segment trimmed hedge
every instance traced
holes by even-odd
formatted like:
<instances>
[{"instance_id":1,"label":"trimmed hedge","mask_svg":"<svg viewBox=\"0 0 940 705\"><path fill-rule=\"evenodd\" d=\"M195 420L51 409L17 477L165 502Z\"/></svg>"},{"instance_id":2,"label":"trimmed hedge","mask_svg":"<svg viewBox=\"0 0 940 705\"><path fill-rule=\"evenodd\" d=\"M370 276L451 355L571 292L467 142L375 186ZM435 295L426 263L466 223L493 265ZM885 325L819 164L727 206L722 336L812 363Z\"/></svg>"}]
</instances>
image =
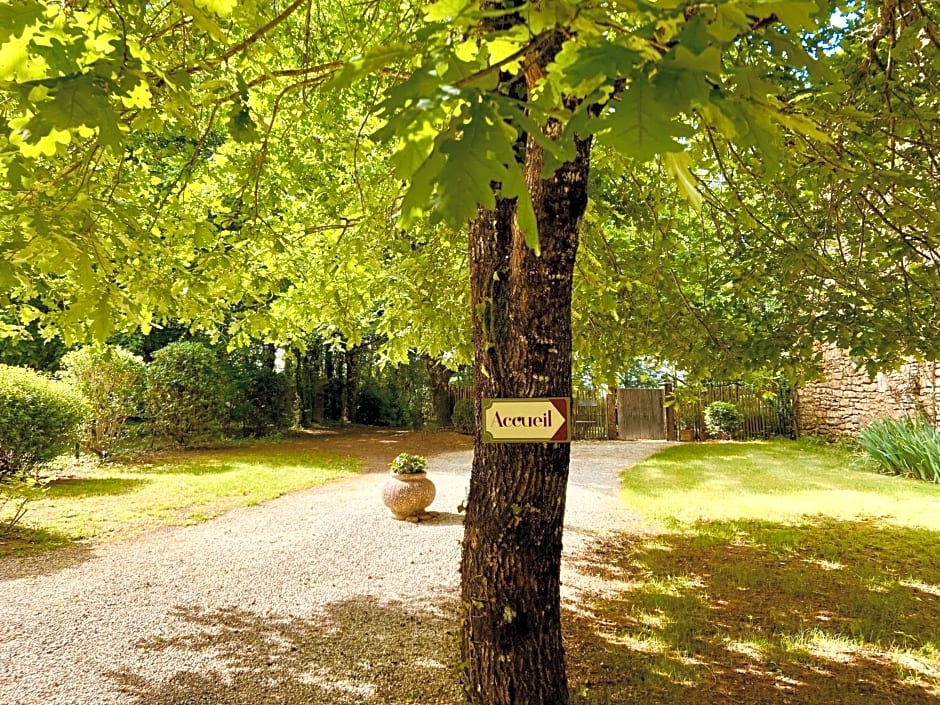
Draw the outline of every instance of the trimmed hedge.
<instances>
[{"instance_id":1,"label":"trimmed hedge","mask_svg":"<svg viewBox=\"0 0 940 705\"><path fill-rule=\"evenodd\" d=\"M155 352L147 370L145 398L145 410L154 434L168 437L181 446L187 446L197 437L219 427L225 416L225 394L227 382L224 366L213 351L201 343L190 341L178 341Z\"/></svg>"},{"instance_id":2,"label":"trimmed hedge","mask_svg":"<svg viewBox=\"0 0 940 705\"><path fill-rule=\"evenodd\" d=\"M59 455L75 448L81 423L86 413L86 408L79 394L63 382L53 380L27 368L0 365L0 482L27 476Z\"/></svg>"}]
</instances>

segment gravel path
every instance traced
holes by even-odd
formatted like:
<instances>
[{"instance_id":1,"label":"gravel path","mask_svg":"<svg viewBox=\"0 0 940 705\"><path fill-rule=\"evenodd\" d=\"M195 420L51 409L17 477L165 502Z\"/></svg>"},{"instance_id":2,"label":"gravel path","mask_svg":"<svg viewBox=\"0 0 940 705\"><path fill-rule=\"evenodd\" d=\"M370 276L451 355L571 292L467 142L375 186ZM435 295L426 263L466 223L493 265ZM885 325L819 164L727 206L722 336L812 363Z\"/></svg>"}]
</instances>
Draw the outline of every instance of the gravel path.
<instances>
[{"instance_id":1,"label":"gravel path","mask_svg":"<svg viewBox=\"0 0 940 705\"><path fill-rule=\"evenodd\" d=\"M378 498L384 475L369 473L228 514L200 525L160 530L129 541L69 554L65 564L34 562L32 576L5 576L0 565L0 702L4 705L126 705L372 703L458 703L452 659L456 651L456 602L462 524L456 509L467 492L471 453L465 450L429 458L429 475L437 485L436 518L417 524L392 520ZM663 447L662 443L587 442L574 444L567 506L565 552L570 559L596 534L630 527L630 516L616 497L617 473Z\"/></svg>"}]
</instances>

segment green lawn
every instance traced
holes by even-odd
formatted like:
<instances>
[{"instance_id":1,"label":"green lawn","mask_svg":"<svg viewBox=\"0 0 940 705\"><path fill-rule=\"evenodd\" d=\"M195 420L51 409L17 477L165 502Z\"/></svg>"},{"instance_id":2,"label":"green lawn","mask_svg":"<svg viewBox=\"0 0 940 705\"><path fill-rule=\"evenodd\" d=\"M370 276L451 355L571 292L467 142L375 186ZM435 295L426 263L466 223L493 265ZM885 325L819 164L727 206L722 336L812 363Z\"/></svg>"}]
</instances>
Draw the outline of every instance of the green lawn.
<instances>
[{"instance_id":1,"label":"green lawn","mask_svg":"<svg viewBox=\"0 0 940 705\"><path fill-rule=\"evenodd\" d=\"M41 551L78 541L121 540L158 526L191 524L211 518L234 508L254 505L292 491L319 485L330 480L359 471L358 461L313 452L295 441L220 449L167 453L120 463L73 462L65 465L49 478L44 492L29 505L25 518L8 536L0 536L0 556Z\"/></svg>"},{"instance_id":2,"label":"green lawn","mask_svg":"<svg viewBox=\"0 0 940 705\"><path fill-rule=\"evenodd\" d=\"M787 522L814 516L848 520L871 518L898 525L940 531L940 486L867 471L859 459L840 447L780 441L773 442L688 444L678 445L658 454L623 475L622 496L629 506L651 520L686 523L697 521L737 521L755 519Z\"/></svg>"},{"instance_id":3,"label":"green lawn","mask_svg":"<svg viewBox=\"0 0 940 705\"><path fill-rule=\"evenodd\" d=\"M838 448L789 442L685 444L663 451L623 474L622 496L629 508L642 516L648 531L619 536L599 545L589 564L615 590L590 605L591 621L576 620L577 637L589 646L572 661L578 703L655 702L695 705L714 703L802 703L812 705L886 703L911 705L940 701L940 486L867 472L848 452Z\"/></svg>"}]
</instances>

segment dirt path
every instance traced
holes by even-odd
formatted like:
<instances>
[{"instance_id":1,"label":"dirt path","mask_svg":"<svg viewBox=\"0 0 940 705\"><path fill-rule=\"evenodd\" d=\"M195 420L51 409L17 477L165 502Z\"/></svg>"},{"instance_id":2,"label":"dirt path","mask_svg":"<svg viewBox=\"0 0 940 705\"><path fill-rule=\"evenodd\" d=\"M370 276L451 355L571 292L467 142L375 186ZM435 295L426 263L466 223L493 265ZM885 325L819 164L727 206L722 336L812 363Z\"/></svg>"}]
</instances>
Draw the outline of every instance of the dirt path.
<instances>
[{"instance_id":1,"label":"dirt path","mask_svg":"<svg viewBox=\"0 0 940 705\"><path fill-rule=\"evenodd\" d=\"M368 473L226 515L200 525L159 530L125 543L95 547L71 566L41 561L32 576L0 579L0 700L5 705L151 705L297 703L460 703L455 684L457 570L463 525L456 509L466 495L471 458L469 439L453 434L414 434L391 432L321 435L297 441L364 458ZM616 495L618 473L658 449L661 444L591 442L574 444L566 518L565 555L574 557L590 537L630 526L630 519ZM378 494L388 460L405 450L429 455L429 474L437 486L436 519L419 525L391 520ZM588 590L568 571L576 590Z\"/></svg>"}]
</instances>

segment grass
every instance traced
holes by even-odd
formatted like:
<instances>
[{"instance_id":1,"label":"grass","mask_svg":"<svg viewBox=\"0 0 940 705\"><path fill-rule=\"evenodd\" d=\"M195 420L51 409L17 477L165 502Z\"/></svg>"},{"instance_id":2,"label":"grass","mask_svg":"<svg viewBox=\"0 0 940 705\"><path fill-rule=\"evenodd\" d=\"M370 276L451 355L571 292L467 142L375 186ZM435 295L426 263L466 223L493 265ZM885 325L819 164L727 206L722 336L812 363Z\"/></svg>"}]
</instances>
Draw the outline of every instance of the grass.
<instances>
[{"instance_id":1,"label":"grass","mask_svg":"<svg viewBox=\"0 0 940 705\"><path fill-rule=\"evenodd\" d=\"M906 704L940 702L940 486L863 471L843 449L784 442L681 445L673 447L632 468L623 478L622 497L645 521L650 533L622 535L598 545L586 568L617 589L590 605L593 620L573 626L582 648L572 664L578 703L661 702L681 704L798 702L811 705L879 703Z\"/></svg>"},{"instance_id":2,"label":"grass","mask_svg":"<svg viewBox=\"0 0 940 705\"><path fill-rule=\"evenodd\" d=\"M251 446L161 454L118 463L70 462L50 478L41 497L30 503L25 519L6 536L0 536L0 557L41 552L77 542L123 540L155 527L192 524L210 519L237 507L252 506L292 491L312 487L359 470L356 461L313 452L292 442L273 443L267 442Z\"/></svg>"},{"instance_id":3,"label":"grass","mask_svg":"<svg viewBox=\"0 0 940 705\"><path fill-rule=\"evenodd\" d=\"M628 505L655 521L680 522L761 519L787 521L809 516L854 520L867 517L940 531L940 487L861 470L859 461L843 448L781 441L744 443L692 444L677 446L657 455L633 469L623 477L622 496Z\"/></svg>"}]
</instances>

